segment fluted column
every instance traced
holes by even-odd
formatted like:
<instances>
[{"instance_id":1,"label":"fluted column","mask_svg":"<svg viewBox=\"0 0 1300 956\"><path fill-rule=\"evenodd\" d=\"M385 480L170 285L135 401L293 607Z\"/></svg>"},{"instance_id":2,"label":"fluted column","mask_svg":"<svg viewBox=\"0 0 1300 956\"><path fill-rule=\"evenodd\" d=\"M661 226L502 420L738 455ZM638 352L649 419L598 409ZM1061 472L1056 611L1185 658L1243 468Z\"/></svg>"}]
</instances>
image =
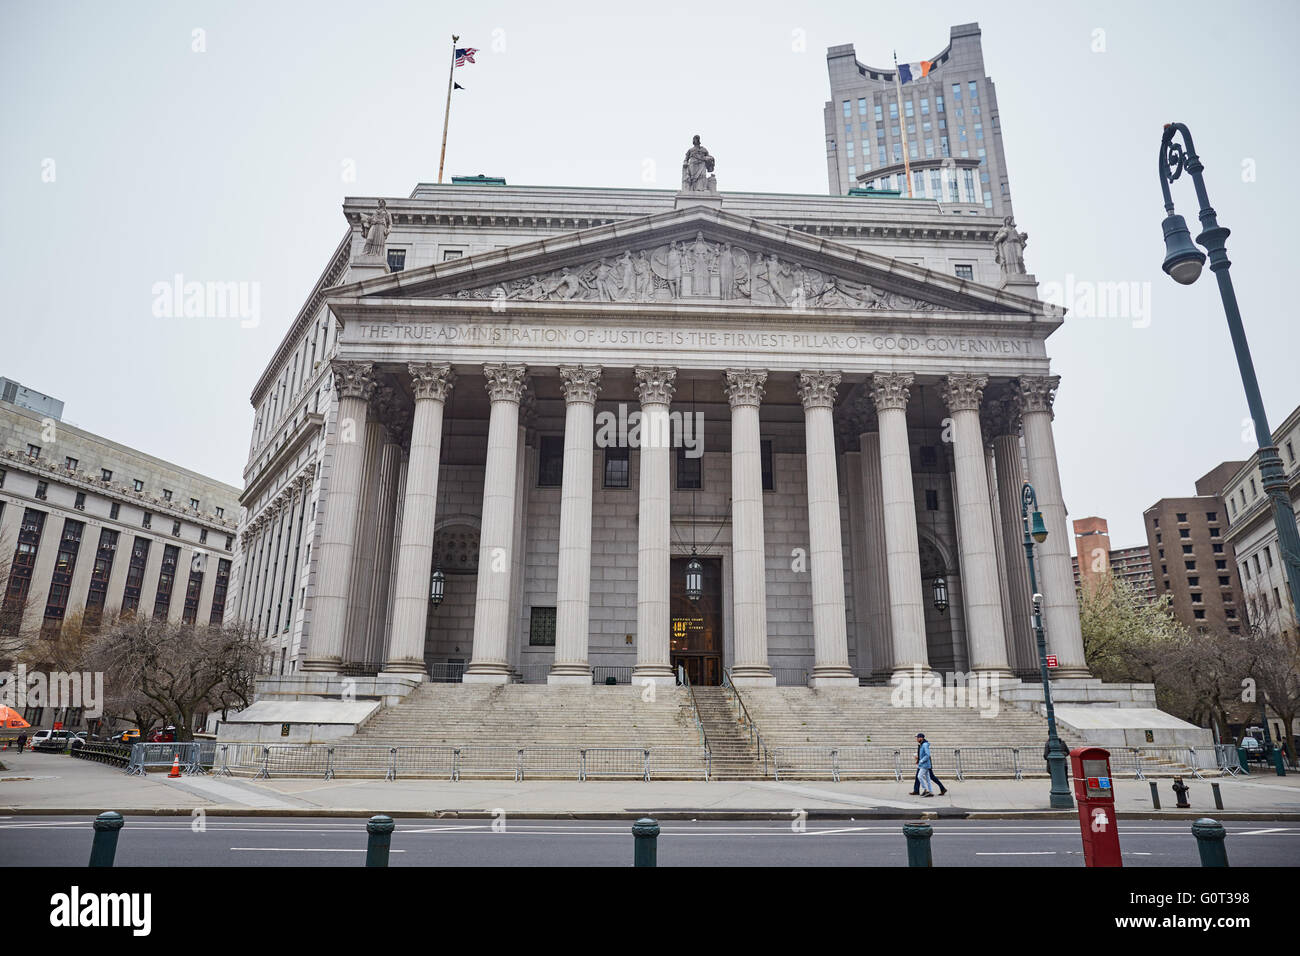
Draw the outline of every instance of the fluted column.
<instances>
[{"instance_id":1,"label":"fluted column","mask_svg":"<svg viewBox=\"0 0 1300 956\"><path fill-rule=\"evenodd\" d=\"M380 509L377 529L367 628L366 661L387 661L389 654L389 633L387 629L393 566L395 529L397 519L402 452L401 435L407 426L409 414L393 409L386 424L385 440L381 450L378 492Z\"/></svg>"},{"instance_id":2,"label":"fluted column","mask_svg":"<svg viewBox=\"0 0 1300 956\"><path fill-rule=\"evenodd\" d=\"M408 367L414 401L410 451L402 513L402 529L398 548L392 623L385 672L424 677L427 673L424 656L427 622L444 408L446 399L454 384L455 375L448 364L412 363Z\"/></svg>"},{"instance_id":3,"label":"fluted column","mask_svg":"<svg viewBox=\"0 0 1300 956\"><path fill-rule=\"evenodd\" d=\"M1000 400L986 404L984 434L990 448L996 487L995 533L1000 538L1004 580L1004 616L1007 628L1009 664L1017 674L1037 673L1037 653L1030 619L1032 607L1027 565L1023 547L1023 528L1020 515L1021 495L1024 479L1019 437L1020 419L1016 403L1004 394Z\"/></svg>"},{"instance_id":4,"label":"fluted column","mask_svg":"<svg viewBox=\"0 0 1300 956\"><path fill-rule=\"evenodd\" d=\"M1070 552L1070 538L1066 529L1066 516L1051 425L1054 392L1059 384L1059 376L1021 376L1017 393L1022 420L1030 478L1049 534L1047 539L1036 547L1039 588L1044 597L1043 610L1045 634L1049 649L1059 659L1054 677L1090 677L1084 655Z\"/></svg>"},{"instance_id":5,"label":"fluted column","mask_svg":"<svg viewBox=\"0 0 1300 956\"><path fill-rule=\"evenodd\" d=\"M866 554L866 566L863 572L867 602L866 616L873 663L873 676L888 676L892 671L893 651L891 633L888 569L888 554L886 542L879 431L868 431L859 435L859 445L861 453Z\"/></svg>"},{"instance_id":6,"label":"fluted column","mask_svg":"<svg viewBox=\"0 0 1300 956\"><path fill-rule=\"evenodd\" d=\"M965 373L947 375L940 391L952 417L953 457L959 507L957 515L962 559L964 603L966 614L970 666L973 670L990 672L1005 677L1011 676L1007 661L1006 640L989 490L979 412L987 376Z\"/></svg>"},{"instance_id":7,"label":"fluted column","mask_svg":"<svg viewBox=\"0 0 1300 956\"><path fill-rule=\"evenodd\" d=\"M465 683L507 683L510 678L508 647L513 535L520 403L526 383L526 366L519 364L497 364L483 366L491 405L483 498L472 660L463 677Z\"/></svg>"},{"instance_id":8,"label":"fluted column","mask_svg":"<svg viewBox=\"0 0 1300 956\"><path fill-rule=\"evenodd\" d=\"M884 373L872 376L871 391L878 415L882 489L894 674L911 673L913 668L929 669L915 507L906 413L913 376L909 373Z\"/></svg>"},{"instance_id":9,"label":"fluted column","mask_svg":"<svg viewBox=\"0 0 1300 956\"><path fill-rule=\"evenodd\" d=\"M592 683L592 672L588 659L590 609L593 448L594 438L594 406L600 385L601 368L597 366L560 366L561 386L566 405L558 562L555 659L548 677L548 683Z\"/></svg>"},{"instance_id":10,"label":"fluted column","mask_svg":"<svg viewBox=\"0 0 1300 956\"><path fill-rule=\"evenodd\" d=\"M810 558L813 607L814 669L810 684L815 687L840 685L857 686L858 682L848 665L847 632L840 513L834 435L833 406L841 376L840 372L804 371L799 373L799 392L805 413L807 485L808 489Z\"/></svg>"},{"instance_id":11,"label":"fluted column","mask_svg":"<svg viewBox=\"0 0 1300 956\"><path fill-rule=\"evenodd\" d=\"M670 656L670 466L671 443L669 408L675 388L676 369L651 366L636 368L637 392L641 406L639 479L637 638L637 661L632 678L634 684L654 683L672 684L674 680Z\"/></svg>"},{"instance_id":12,"label":"fluted column","mask_svg":"<svg viewBox=\"0 0 1300 956\"><path fill-rule=\"evenodd\" d=\"M768 663L760 412L768 372L755 369L727 369L724 374L724 387L731 409L732 543L734 657L731 672L733 682L741 686L776 686Z\"/></svg>"},{"instance_id":13,"label":"fluted column","mask_svg":"<svg viewBox=\"0 0 1300 956\"><path fill-rule=\"evenodd\" d=\"M372 363L335 360L332 364L334 386L339 399L334 431L330 439L334 452L320 545L310 647L303 669L309 671L337 671L341 664L348 613L347 604L358 508L358 499L365 450L364 441L369 399L376 385Z\"/></svg>"}]
</instances>

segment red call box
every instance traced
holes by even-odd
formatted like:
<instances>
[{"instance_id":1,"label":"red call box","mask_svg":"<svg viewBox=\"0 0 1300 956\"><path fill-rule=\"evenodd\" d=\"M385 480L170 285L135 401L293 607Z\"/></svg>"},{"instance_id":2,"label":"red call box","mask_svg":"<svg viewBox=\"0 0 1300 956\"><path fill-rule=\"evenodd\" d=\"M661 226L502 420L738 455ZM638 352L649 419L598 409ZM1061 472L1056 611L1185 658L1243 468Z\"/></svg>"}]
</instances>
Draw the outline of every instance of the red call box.
<instances>
[{"instance_id":1,"label":"red call box","mask_svg":"<svg viewBox=\"0 0 1300 956\"><path fill-rule=\"evenodd\" d=\"M1081 747L1070 751L1071 771L1078 810L1085 863L1088 867L1121 867L1122 861L1114 809L1114 791L1109 762L1109 751L1096 747Z\"/></svg>"},{"instance_id":2,"label":"red call box","mask_svg":"<svg viewBox=\"0 0 1300 956\"><path fill-rule=\"evenodd\" d=\"M1056 655L1046 655L1046 664L1048 668L1056 668L1058 665L1058 659Z\"/></svg>"}]
</instances>

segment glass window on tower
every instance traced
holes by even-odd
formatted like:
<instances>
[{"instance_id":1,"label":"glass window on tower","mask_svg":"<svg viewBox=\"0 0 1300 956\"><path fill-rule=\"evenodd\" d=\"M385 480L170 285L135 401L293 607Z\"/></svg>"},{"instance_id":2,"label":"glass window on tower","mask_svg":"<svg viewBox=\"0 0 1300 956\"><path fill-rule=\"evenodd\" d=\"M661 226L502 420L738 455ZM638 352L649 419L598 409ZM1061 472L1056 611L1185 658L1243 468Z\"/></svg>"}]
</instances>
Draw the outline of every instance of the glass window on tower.
<instances>
[{"instance_id":1,"label":"glass window on tower","mask_svg":"<svg viewBox=\"0 0 1300 956\"><path fill-rule=\"evenodd\" d=\"M959 83L952 83L952 98L956 101L961 101L961 87Z\"/></svg>"},{"instance_id":2,"label":"glass window on tower","mask_svg":"<svg viewBox=\"0 0 1300 956\"><path fill-rule=\"evenodd\" d=\"M867 106L866 99L863 97L857 100L859 115L864 116L867 114Z\"/></svg>"},{"instance_id":3,"label":"glass window on tower","mask_svg":"<svg viewBox=\"0 0 1300 956\"><path fill-rule=\"evenodd\" d=\"M973 100L977 100L978 98L977 82L972 80L968 84L969 99Z\"/></svg>"},{"instance_id":4,"label":"glass window on tower","mask_svg":"<svg viewBox=\"0 0 1300 956\"><path fill-rule=\"evenodd\" d=\"M896 100L889 103L889 115L891 120L898 120L898 105Z\"/></svg>"},{"instance_id":5,"label":"glass window on tower","mask_svg":"<svg viewBox=\"0 0 1300 956\"><path fill-rule=\"evenodd\" d=\"M851 117L851 101L845 100L842 105L843 107L843 116L847 119Z\"/></svg>"},{"instance_id":6,"label":"glass window on tower","mask_svg":"<svg viewBox=\"0 0 1300 956\"><path fill-rule=\"evenodd\" d=\"M922 115L929 115L930 111L930 106L928 97L921 99L921 111Z\"/></svg>"},{"instance_id":7,"label":"glass window on tower","mask_svg":"<svg viewBox=\"0 0 1300 956\"><path fill-rule=\"evenodd\" d=\"M881 122L883 119L883 110L881 104L877 103L874 107L874 116L877 123Z\"/></svg>"},{"instance_id":8,"label":"glass window on tower","mask_svg":"<svg viewBox=\"0 0 1300 956\"><path fill-rule=\"evenodd\" d=\"M905 102L904 107L905 116L909 118L913 117L915 108L914 105L914 101L910 100Z\"/></svg>"}]
</instances>

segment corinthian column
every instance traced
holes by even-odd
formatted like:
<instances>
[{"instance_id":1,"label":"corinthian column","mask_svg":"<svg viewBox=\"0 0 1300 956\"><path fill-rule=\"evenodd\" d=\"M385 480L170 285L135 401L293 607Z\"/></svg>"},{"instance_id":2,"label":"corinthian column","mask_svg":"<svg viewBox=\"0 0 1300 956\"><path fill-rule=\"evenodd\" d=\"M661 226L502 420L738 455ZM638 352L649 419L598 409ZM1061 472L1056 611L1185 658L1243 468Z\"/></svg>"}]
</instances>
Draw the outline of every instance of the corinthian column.
<instances>
[{"instance_id":1,"label":"corinthian column","mask_svg":"<svg viewBox=\"0 0 1300 956\"><path fill-rule=\"evenodd\" d=\"M997 552L993 536L993 524L979 412L987 376L961 373L948 375L940 390L952 418L953 454L959 506L957 516L962 557L963 585L971 666L973 670L990 672L1003 677L1012 676L1007 663L1006 639L998 574Z\"/></svg>"},{"instance_id":2,"label":"corinthian column","mask_svg":"<svg viewBox=\"0 0 1300 956\"><path fill-rule=\"evenodd\" d=\"M414 403L406 484L402 507L402 531L397 553L397 565L392 606L392 627L389 638L385 671L424 678L427 672L424 656L430 588L433 538L436 524L436 506L445 401L454 384L455 375L449 364L413 363L408 366ZM395 465L400 471L400 456Z\"/></svg>"},{"instance_id":3,"label":"corinthian column","mask_svg":"<svg viewBox=\"0 0 1300 956\"><path fill-rule=\"evenodd\" d=\"M1037 546L1039 588L1044 597L1044 628L1049 648L1058 658L1055 677L1089 677L1084 653L1066 523L1066 516L1051 425L1053 396L1060 380L1058 376L1022 376L1018 381L1017 396L1021 413L1030 478L1048 531L1047 539Z\"/></svg>"},{"instance_id":4,"label":"corinthian column","mask_svg":"<svg viewBox=\"0 0 1300 956\"><path fill-rule=\"evenodd\" d=\"M1018 673L1037 672L1037 652L1030 620L1032 609L1027 564L1023 547L1023 530L1021 518L1021 494L1024 481L1019 438L1020 418L1015 403L1004 398L992 408L985 433L992 446L996 476L998 513L995 517L996 533L1001 535L1006 581L1004 611L1009 632L1009 663Z\"/></svg>"},{"instance_id":5,"label":"corinthian column","mask_svg":"<svg viewBox=\"0 0 1300 956\"><path fill-rule=\"evenodd\" d=\"M675 388L676 369L651 366L636 368L637 392L641 403L639 487L637 635L637 661L632 678L634 684L654 683L671 685L674 681L670 658L670 454L671 444L669 408Z\"/></svg>"},{"instance_id":6,"label":"corinthian column","mask_svg":"<svg viewBox=\"0 0 1300 956\"><path fill-rule=\"evenodd\" d=\"M892 655L887 547L885 536L879 430L865 430L859 436L859 446L861 454L866 553L866 566L863 571L867 601L866 616L874 676L888 676L892 671ZM864 416L863 423L869 429L878 427L873 403L868 417Z\"/></svg>"},{"instance_id":7,"label":"corinthian column","mask_svg":"<svg viewBox=\"0 0 1300 956\"><path fill-rule=\"evenodd\" d=\"M767 659L767 635L760 412L767 372L753 369L729 369L724 372L724 388L731 407L731 463L732 483L734 659L731 674L734 684L776 686Z\"/></svg>"},{"instance_id":8,"label":"corinthian column","mask_svg":"<svg viewBox=\"0 0 1300 956\"><path fill-rule=\"evenodd\" d=\"M560 372L566 405L559 541L555 657L547 683L592 683L592 671L588 659L589 638L591 561L592 481L594 429L594 406L601 382L601 368L597 366L560 366Z\"/></svg>"},{"instance_id":9,"label":"corinthian column","mask_svg":"<svg viewBox=\"0 0 1300 956\"><path fill-rule=\"evenodd\" d=\"M349 575L352 564L365 447L363 441L365 435L369 401L376 384L372 363L334 360L331 365L338 404L334 430L329 440L334 453L319 552L310 651L302 667L308 671L335 672L340 668L348 615Z\"/></svg>"},{"instance_id":10,"label":"corinthian column","mask_svg":"<svg viewBox=\"0 0 1300 956\"><path fill-rule=\"evenodd\" d=\"M510 678L508 647L514 513L520 403L526 383L526 366L519 364L484 365L484 373L491 403L483 496L472 660L463 677L464 682L507 683Z\"/></svg>"},{"instance_id":11,"label":"corinthian column","mask_svg":"<svg viewBox=\"0 0 1300 956\"><path fill-rule=\"evenodd\" d=\"M894 674L910 674L914 668L929 669L925 629L916 517L906 413L913 376L909 373L883 373L872 376L871 391L878 417L883 511L888 570L888 585Z\"/></svg>"},{"instance_id":12,"label":"corinthian column","mask_svg":"<svg viewBox=\"0 0 1300 956\"><path fill-rule=\"evenodd\" d=\"M857 686L858 682L848 665L848 654L840 512L834 438L833 405L841 376L840 372L804 371L799 373L799 391L805 414L810 555L812 582L814 647L815 661L810 686Z\"/></svg>"}]
</instances>

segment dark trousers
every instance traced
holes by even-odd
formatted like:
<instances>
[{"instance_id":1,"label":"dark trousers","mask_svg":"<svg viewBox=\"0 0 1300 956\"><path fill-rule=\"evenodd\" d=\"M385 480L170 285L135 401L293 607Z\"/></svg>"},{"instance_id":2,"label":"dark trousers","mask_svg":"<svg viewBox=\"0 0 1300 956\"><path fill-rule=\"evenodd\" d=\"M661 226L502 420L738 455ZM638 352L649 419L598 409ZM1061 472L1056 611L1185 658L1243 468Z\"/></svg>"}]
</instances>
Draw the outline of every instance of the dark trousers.
<instances>
[{"instance_id":1,"label":"dark trousers","mask_svg":"<svg viewBox=\"0 0 1300 956\"><path fill-rule=\"evenodd\" d=\"M947 788L941 782L934 773L933 767L929 771L931 780L940 788L941 792L945 792ZM919 766L915 773L913 794L919 793Z\"/></svg>"}]
</instances>

